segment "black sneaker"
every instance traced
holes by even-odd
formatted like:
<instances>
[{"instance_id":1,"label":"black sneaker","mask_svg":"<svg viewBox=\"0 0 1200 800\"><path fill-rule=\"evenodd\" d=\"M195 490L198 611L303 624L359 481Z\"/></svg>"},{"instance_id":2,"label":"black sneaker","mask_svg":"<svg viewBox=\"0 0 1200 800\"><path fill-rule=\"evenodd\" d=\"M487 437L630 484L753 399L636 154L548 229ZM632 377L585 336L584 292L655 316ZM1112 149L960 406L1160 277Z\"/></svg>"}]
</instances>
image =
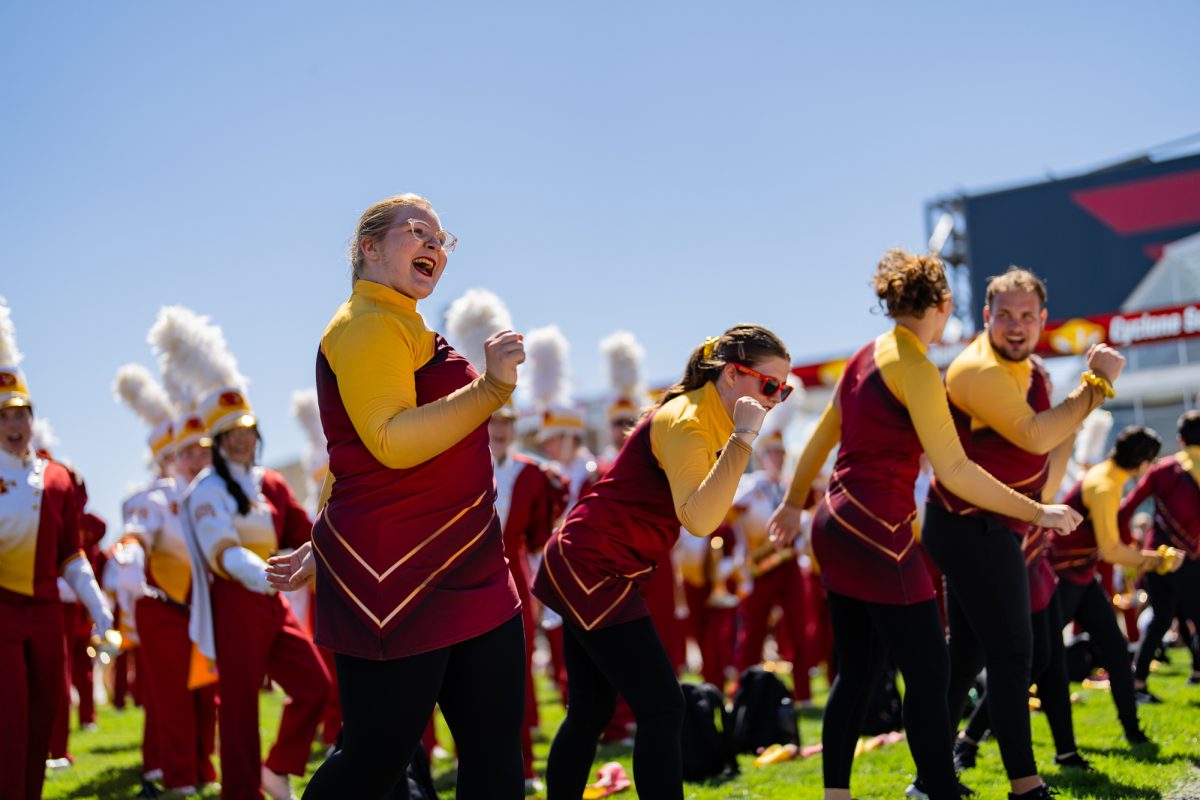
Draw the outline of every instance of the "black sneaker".
<instances>
[{"instance_id":1,"label":"black sneaker","mask_svg":"<svg viewBox=\"0 0 1200 800\"><path fill-rule=\"evenodd\" d=\"M953 753L954 763L956 772L960 772L972 768L976 765L978 745L965 739L959 738L954 742Z\"/></svg>"},{"instance_id":2,"label":"black sneaker","mask_svg":"<svg viewBox=\"0 0 1200 800\"><path fill-rule=\"evenodd\" d=\"M1135 700L1137 705L1161 704L1162 700L1147 689L1135 689Z\"/></svg>"},{"instance_id":3,"label":"black sneaker","mask_svg":"<svg viewBox=\"0 0 1200 800\"><path fill-rule=\"evenodd\" d=\"M1055 756L1054 760L1056 765L1062 768L1067 768L1090 772L1095 770L1091 764L1077 752L1064 756Z\"/></svg>"},{"instance_id":4,"label":"black sneaker","mask_svg":"<svg viewBox=\"0 0 1200 800\"><path fill-rule=\"evenodd\" d=\"M1045 800L1059 796L1056 790L1045 784L1037 788L1021 794L1008 793L1009 800Z\"/></svg>"},{"instance_id":5,"label":"black sneaker","mask_svg":"<svg viewBox=\"0 0 1200 800\"><path fill-rule=\"evenodd\" d=\"M1127 731L1125 735L1128 743L1135 746L1151 744L1151 741L1144 732L1140 728L1132 731Z\"/></svg>"},{"instance_id":6,"label":"black sneaker","mask_svg":"<svg viewBox=\"0 0 1200 800\"><path fill-rule=\"evenodd\" d=\"M1200 685L1200 672L1193 672L1188 678L1186 682L1188 686L1189 685L1195 686L1196 685Z\"/></svg>"},{"instance_id":7,"label":"black sneaker","mask_svg":"<svg viewBox=\"0 0 1200 800\"><path fill-rule=\"evenodd\" d=\"M909 800L929 800L930 797L921 777L917 776L905 791L905 797ZM960 782L956 781L956 789L958 798L965 798L975 796L976 792Z\"/></svg>"}]
</instances>

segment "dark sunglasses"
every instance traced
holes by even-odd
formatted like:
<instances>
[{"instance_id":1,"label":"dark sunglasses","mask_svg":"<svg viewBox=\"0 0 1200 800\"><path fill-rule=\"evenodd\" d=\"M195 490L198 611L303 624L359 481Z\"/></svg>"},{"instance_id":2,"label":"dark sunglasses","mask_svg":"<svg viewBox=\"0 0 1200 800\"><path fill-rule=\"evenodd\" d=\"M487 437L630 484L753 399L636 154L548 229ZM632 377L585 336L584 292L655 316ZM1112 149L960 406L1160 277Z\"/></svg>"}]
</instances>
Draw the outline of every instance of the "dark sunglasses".
<instances>
[{"instance_id":1,"label":"dark sunglasses","mask_svg":"<svg viewBox=\"0 0 1200 800\"><path fill-rule=\"evenodd\" d=\"M777 378L763 374L747 366L731 361L731 365L741 372L758 378L762 381L760 391L764 396L769 398L779 393L781 402L786 400L792 392L794 387L786 383L781 383Z\"/></svg>"}]
</instances>

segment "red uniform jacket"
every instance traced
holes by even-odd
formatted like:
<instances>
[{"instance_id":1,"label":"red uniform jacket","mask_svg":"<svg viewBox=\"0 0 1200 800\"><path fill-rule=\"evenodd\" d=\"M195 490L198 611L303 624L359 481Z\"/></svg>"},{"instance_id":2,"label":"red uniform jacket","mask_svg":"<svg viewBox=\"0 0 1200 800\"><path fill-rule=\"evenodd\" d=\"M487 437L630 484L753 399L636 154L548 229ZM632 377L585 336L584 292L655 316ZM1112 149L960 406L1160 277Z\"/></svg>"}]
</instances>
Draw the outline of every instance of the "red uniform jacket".
<instances>
[{"instance_id":1,"label":"red uniform jacket","mask_svg":"<svg viewBox=\"0 0 1200 800\"><path fill-rule=\"evenodd\" d=\"M508 511L503 530L504 552L523 601L528 594L532 579L529 568L528 553L541 551L566 507L568 496L568 487L564 478L548 466L526 455L515 453L510 456L513 461L523 465L513 485Z\"/></svg>"}]
</instances>

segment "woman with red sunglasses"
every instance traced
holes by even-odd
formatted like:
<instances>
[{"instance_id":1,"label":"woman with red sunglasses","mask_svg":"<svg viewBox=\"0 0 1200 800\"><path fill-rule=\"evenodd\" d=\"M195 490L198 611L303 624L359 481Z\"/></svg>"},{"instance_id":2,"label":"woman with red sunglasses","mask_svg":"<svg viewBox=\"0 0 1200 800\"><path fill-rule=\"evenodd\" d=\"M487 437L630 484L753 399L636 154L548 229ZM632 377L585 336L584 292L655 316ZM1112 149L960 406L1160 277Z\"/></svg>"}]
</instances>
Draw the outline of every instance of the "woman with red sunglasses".
<instances>
[{"instance_id":1,"label":"woman with red sunglasses","mask_svg":"<svg viewBox=\"0 0 1200 800\"><path fill-rule=\"evenodd\" d=\"M770 331L755 325L739 325L694 349L682 378L637 425L604 478L584 495L546 545L532 593L564 618L564 656L568 673L568 711L551 747L546 770L547 800L578 800L584 790L599 738L612 715L618 691L627 700L638 722L632 763L639 796L667 800L683 800L680 735L685 708L673 665L658 637L639 589L678 539L681 525L695 535L707 536L721 524L729 510L765 413L791 391L784 383L791 363L784 343Z\"/></svg>"},{"instance_id":2,"label":"woman with red sunglasses","mask_svg":"<svg viewBox=\"0 0 1200 800\"><path fill-rule=\"evenodd\" d=\"M1048 528L1069 531L1081 522L1080 514L1063 505L1043 506L1005 486L968 459L957 436L939 370L925 355L930 344L940 340L953 306L943 264L935 255L917 256L896 248L885 253L872 280L876 296L896 325L854 354L798 463L788 495L768 524L778 546L789 546L800 530L800 515L811 486L833 446L841 444L829 485L813 521L813 548L826 587L838 661L838 673L826 705L823 724L825 800L850 800L850 770L856 742L876 683L890 656L905 679L904 717L910 748L923 784L910 787L910 797L959 798L964 790L955 777L951 749L952 733L947 706L948 658L933 584L916 540L914 487L922 451L927 455L939 480L974 505Z\"/></svg>"}]
</instances>

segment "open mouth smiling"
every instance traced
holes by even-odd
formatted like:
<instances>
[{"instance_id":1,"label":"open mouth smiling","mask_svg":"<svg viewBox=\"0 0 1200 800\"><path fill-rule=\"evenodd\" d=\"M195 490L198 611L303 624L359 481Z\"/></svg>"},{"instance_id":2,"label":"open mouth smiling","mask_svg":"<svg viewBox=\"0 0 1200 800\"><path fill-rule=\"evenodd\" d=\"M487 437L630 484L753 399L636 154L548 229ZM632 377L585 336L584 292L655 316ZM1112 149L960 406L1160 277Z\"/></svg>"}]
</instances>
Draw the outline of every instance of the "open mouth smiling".
<instances>
[{"instance_id":1,"label":"open mouth smiling","mask_svg":"<svg viewBox=\"0 0 1200 800\"><path fill-rule=\"evenodd\" d=\"M413 268L426 277L432 277L437 264L430 258L423 256L413 259L412 264Z\"/></svg>"}]
</instances>

